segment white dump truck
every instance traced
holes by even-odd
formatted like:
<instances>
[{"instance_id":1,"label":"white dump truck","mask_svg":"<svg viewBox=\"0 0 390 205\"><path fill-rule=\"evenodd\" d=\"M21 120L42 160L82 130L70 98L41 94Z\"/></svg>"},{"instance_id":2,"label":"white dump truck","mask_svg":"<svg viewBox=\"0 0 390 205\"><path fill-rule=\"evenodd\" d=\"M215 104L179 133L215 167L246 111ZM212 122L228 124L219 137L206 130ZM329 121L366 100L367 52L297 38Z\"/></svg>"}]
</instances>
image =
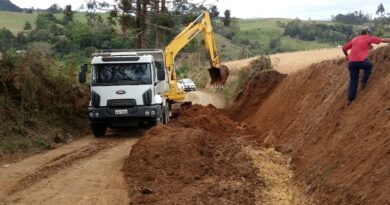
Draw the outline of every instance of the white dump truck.
<instances>
[{"instance_id":1,"label":"white dump truck","mask_svg":"<svg viewBox=\"0 0 390 205\"><path fill-rule=\"evenodd\" d=\"M91 62L92 66L90 77L91 95L91 99L88 111L92 132L97 137L105 135L107 127L115 128L150 124L151 125L161 122L167 123L169 119L169 105L166 98L162 94L169 90L169 85L166 70L163 65L163 50L154 49L152 50L128 50L106 51L100 51L94 54ZM80 74L79 79L80 83L86 83L87 79L86 73L88 69L87 65L83 65Z\"/></svg>"}]
</instances>

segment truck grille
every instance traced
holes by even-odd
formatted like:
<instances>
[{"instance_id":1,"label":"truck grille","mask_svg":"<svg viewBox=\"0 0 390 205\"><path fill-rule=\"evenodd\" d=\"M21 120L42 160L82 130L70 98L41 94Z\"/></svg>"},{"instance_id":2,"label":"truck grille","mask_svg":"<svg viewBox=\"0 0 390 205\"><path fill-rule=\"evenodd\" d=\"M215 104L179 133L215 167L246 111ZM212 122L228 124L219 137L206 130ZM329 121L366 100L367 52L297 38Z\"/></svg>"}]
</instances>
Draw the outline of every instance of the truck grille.
<instances>
[{"instance_id":1,"label":"truck grille","mask_svg":"<svg viewBox=\"0 0 390 205\"><path fill-rule=\"evenodd\" d=\"M107 102L107 106L110 107L132 107L136 106L136 100L134 99L115 99L113 100L108 100Z\"/></svg>"}]
</instances>

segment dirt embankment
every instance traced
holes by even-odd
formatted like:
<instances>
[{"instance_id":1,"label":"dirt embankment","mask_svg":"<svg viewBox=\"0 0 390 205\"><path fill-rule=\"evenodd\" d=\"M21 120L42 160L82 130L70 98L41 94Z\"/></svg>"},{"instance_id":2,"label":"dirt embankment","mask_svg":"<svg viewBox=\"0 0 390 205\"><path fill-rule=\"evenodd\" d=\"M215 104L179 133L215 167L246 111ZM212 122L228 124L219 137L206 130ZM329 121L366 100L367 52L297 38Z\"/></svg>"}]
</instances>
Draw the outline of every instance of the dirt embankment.
<instances>
[{"instance_id":1,"label":"dirt embankment","mask_svg":"<svg viewBox=\"0 0 390 205\"><path fill-rule=\"evenodd\" d=\"M195 105L181 115L168 126L158 126L149 130L146 134L132 149L125 168L127 173L126 177L130 188L130 197L134 204L253 204L260 201L267 201L271 204L285 200L291 200L291 195L287 190L285 195L275 195L274 191L267 193L259 191L267 186L273 188L269 190L275 190L284 183L289 183L289 177L286 159L279 155L277 160L267 162L271 164L279 164L280 173L284 173L286 177L283 183L271 183L268 175L259 173L259 168L256 163L256 159L261 159L260 155L272 155L276 151L259 149L255 151L244 138L253 138L255 134L254 130L242 127L225 116L218 110L211 106L205 107Z\"/></svg>"},{"instance_id":2,"label":"dirt embankment","mask_svg":"<svg viewBox=\"0 0 390 205\"><path fill-rule=\"evenodd\" d=\"M227 112L226 112L229 117L238 121L243 121L253 114L265 101L267 97L271 95L274 90L286 76L277 72L278 71L270 70L264 72L260 75L255 76L252 80L248 82L245 86L238 94L234 102L229 108Z\"/></svg>"},{"instance_id":3,"label":"dirt embankment","mask_svg":"<svg viewBox=\"0 0 390 205\"><path fill-rule=\"evenodd\" d=\"M255 99L263 99L261 105L246 103L244 109L251 110L250 114L243 112L233 112L237 120L259 127L261 137L257 140L269 147L275 147L279 150L293 157L294 181L302 187L305 195L312 196L312 200L307 204L390 204L390 175L389 171L390 161L390 70L390 47L382 47L374 51L370 57L374 65L372 76L365 90L359 90L357 99L350 106L346 106L346 100L348 81L348 73L344 59L326 61L313 65L306 69L290 75L283 80L270 94L244 91L245 95L239 97L239 102L251 102ZM269 86L268 82L255 84L254 90ZM237 105L233 105L232 111L237 110ZM274 78L269 78L271 84Z\"/></svg>"},{"instance_id":4,"label":"dirt embankment","mask_svg":"<svg viewBox=\"0 0 390 205\"><path fill-rule=\"evenodd\" d=\"M348 78L346 63L343 59L330 60L312 65L308 68L287 76L271 71L265 72L248 83L231 107L221 111L210 106L206 107L196 105L189 109L167 126L158 126L149 130L143 138L133 147L125 167L126 176L133 204L316 204L334 205L367 204L390 204L390 192L389 153L390 147L390 72L386 69L390 68L390 47L382 47L374 51L370 57L374 65L373 74L365 90L360 90L357 98L350 106L346 105ZM259 143L268 149L256 147Z\"/></svg>"}]
</instances>

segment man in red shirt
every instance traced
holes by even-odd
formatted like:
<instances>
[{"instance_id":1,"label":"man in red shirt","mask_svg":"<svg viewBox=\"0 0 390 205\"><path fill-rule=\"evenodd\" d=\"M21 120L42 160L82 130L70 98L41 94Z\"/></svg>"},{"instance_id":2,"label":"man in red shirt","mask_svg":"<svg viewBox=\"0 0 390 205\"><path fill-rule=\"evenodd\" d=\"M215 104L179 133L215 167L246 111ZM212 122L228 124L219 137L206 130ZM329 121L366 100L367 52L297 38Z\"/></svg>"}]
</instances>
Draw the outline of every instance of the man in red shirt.
<instances>
[{"instance_id":1,"label":"man in red shirt","mask_svg":"<svg viewBox=\"0 0 390 205\"><path fill-rule=\"evenodd\" d=\"M372 68L371 62L367 59L369 51L372 47L372 44L379 44L382 42L386 43L390 43L390 39L386 38L382 39L377 37L371 36L371 31L368 27L361 30L361 35L356 37L344 45L342 49L348 61L348 67L350 75L350 82L348 92L347 104L350 105L352 101L356 98L357 88L358 88L359 74L360 69L364 69L364 75L361 81L361 88L364 89L369 78ZM348 50L351 50L350 54L348 56Z\"/></svg>"}]
</instances>

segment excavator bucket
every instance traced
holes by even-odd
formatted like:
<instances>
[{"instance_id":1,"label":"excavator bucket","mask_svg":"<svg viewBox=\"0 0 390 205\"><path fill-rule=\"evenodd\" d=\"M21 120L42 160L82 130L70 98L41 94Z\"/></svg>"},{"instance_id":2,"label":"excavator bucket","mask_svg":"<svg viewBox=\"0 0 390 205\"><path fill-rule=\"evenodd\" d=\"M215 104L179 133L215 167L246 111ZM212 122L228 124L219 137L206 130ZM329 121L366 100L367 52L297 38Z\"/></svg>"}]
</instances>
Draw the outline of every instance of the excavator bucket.
<instances>
[{"instance_id":1,"label":"excavator bucket","mask_svg":"<svg viewBox=\"0 0 390 205\"><path fill-rule=\"evenodd\" d=\"M209 69L209 72L211 80L211 85L215 86L216 87L223 87L228 79L229 73L230 72L227 66L223 65L221 65L220 68L217 68L213 67Z\"/></svg>"}]
</instances>

